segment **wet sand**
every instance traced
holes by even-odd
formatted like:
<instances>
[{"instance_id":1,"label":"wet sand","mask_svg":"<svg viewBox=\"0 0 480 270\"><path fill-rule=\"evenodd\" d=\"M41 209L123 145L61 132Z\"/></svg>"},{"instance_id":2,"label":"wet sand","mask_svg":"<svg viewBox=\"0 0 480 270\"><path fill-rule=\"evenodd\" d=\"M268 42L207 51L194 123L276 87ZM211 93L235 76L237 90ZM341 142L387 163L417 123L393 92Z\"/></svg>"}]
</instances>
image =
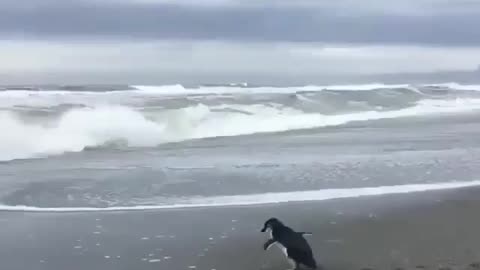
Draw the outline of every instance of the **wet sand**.
<instances>
[{"instance_id":1,"label":"wet sand","mask_svg":"<svg viewBox=\"0 0 480 270\"><path fill-rule=\"evenodd\" d=\"M10 270L118 270L176 269L235 270L257 269L274 270L291 268L278 248L262 251L262 245L268 236L259 232L265 219L275 216L296 230L313 232L313 236L308 237L318 262L326 269L448 269L480 269L480 244L480 188L459 190L382 196L303 203L238 207L125 212L71 213L26 213L0 212L0 259L1 269Z\"/></svg>"}]
</instances>

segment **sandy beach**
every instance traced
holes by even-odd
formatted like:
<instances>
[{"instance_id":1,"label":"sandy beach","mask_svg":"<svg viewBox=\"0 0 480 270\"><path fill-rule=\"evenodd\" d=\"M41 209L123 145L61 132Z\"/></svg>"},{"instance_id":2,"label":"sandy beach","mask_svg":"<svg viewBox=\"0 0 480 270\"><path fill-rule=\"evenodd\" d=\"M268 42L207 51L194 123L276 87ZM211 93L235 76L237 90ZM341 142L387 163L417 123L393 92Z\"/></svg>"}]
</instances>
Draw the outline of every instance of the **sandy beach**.
<instances>
[{"instance_id":1,"label":"sandy beach","mask_svg":"<svg viewBox=\"0 0 480 270\"><path fill-rule=\"evenodd\" d=\"M233 270L256 269L272 270L290 268L278 248L262 251L262 244L268 236L259 232L265 219L275 216L296 230L312 231L314 235L308 237L318 261L325 269L414 269L475 269L475 263L480 261L480 242L478 209L480 205L480 188L467 189L346 199L317 202L240 207L231 207L146 211L83 213L36 213L2 212L0 216L1 231L0 258L2 269L11 270L74 270L163 269L167 270L186 269L226 269Z\"/></svg>"},{"instance_id":2,"label":"sandy beach","mask_svg":"<svg viewBox=\"0 0 480 270\"><path fill-rule=\"evenodd\" d=\"M300 0L0 0L0 270L287 270L293 267L280 246L264 250L271 233L261 231L267 219L276 218L298 232L305 232L320 270L480 270L480 26L480 0L331 1ZM273 234L278 242L305 245L303 239ZM300 258L306 253L290 252L291 257ZM313 265L309 257L303 262Z\"/></svg>"}]
</instances>

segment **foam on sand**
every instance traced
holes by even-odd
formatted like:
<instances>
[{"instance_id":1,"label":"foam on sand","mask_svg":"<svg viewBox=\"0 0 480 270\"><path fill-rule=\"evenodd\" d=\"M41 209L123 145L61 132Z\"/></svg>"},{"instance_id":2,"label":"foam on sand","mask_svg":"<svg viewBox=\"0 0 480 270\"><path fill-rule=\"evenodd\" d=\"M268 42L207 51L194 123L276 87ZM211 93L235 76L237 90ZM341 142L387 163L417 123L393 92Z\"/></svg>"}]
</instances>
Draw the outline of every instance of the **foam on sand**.
<instances>
[{"instance_id":1,"label":"foam on sand","mask_svg":"<svg viewBox=\"0 0 480 270\"><path fill-rule=\"evenodd\" d=\"M480 180L475 181L459 182L450 182L426 184L419 184L388 186L359 188L333 189L272 193L255 194L231 196L222 196L199 198L194 198L180 203L165 205L149 205L127 206L98 208L88 207L55 207L47 208L28 206L16 206L0 205L0 211L46 212L87 212L110 211L126 211L168 209L210 207L237 206L258 205L279 203L296 202L319 201L344 198L353 198L367 196L374 196L392 194L402 194L416 192L421 192L462 188L480 186Z\"/></svg>"}]
</instances>

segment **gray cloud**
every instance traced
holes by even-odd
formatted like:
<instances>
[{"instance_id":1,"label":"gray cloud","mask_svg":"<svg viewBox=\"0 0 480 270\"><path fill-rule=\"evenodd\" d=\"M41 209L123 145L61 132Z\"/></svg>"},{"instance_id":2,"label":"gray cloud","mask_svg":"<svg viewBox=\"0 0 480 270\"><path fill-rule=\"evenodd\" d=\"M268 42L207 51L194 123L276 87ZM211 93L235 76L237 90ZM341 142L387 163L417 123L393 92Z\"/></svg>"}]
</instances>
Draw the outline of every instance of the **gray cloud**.
<instances>
[{"instance_id":1,"label":"gray cloud","mask_svg":"<svg viewBox=\"0 0 480 270\"><path fill-rule=\"evenodd\" d=\"M98 83L151 84L246 81L255 83L276 84L287 84L291 83L306 84L333 81L344 83L346 78L393 78L377 76L383 74L390 74L396 78L405 78L398 74L443 74L440 78L444 80L453 80L443 75L452 71L479 76L472 74L480 62L480 48L460 47L389 46L351 46L293 42L289 43L253 42L246 43L236 42L202 41L88 41L40 41L15 40L0 42L0 84L51 83Z\"/></svg>"},{"instance_id":2,"label":"gray cloud","mask_svg":"<svg viewBox=\"0 0 480 270\"><path fill-rule=\"evenodd\" d=\"M0 43L0 57L2 61L0 71L43 71L48 70L54 72L69 71L73 72L80 71L155 71L159 73L168 72L188 72L192 73L206 71L216 73L244 73L251 72L261 74L274 73L307 74L332 74L336 73L365 74L407 72L426 72L446 70L474 70L480 62L480 48L441 47L395 46L328 46L312 43L249 43L204 41L118 42L82 43L74 42L37 42L13 41Z\"/></svg>"},{"instance_id":3,"label":"gray cloud","mask_svg":"<svg viewBox=\"0 0 480 270\"><path fill-rule=\"evenodd\" d=\"M413 44L443 46L480 46L480 28L476 27L480 22L480 1L409 0L399 1L370 0L366 1L342 0L335 1L305 0L292 1L280 0L267 0L263 1L243 0L84 0L77 1L53 0L36 1L31 0L3 0L0 12L0 32L5 37L24 37L38 39L86 39L207 40L299 42L352 43L400 44Z\"/></svg>"},{"instance_id":4,"label":"gray cloud","mask_svg":"<svg viewBox=\"0 0 480 270\"><path fill-rule=\"evenodd\" d=\"M439 78L463 78L463 73L473 78L479 74L472 72L480 62L480 23L480 0L409 0L397 1L375 0L77 0L2 0L0 13L0 83L55 82L149 83L252 81L270 83L310 82L346 78L405 78L405 74L413 74L411 78L433 74Z\"/></svg>"}]
</instances>

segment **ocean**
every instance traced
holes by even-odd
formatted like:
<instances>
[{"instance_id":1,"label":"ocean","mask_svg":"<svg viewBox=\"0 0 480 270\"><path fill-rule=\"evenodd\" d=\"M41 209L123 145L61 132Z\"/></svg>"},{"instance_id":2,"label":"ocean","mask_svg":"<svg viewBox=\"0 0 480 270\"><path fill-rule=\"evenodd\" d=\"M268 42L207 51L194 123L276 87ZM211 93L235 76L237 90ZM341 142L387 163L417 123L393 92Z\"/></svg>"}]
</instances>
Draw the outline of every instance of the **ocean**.
<instances>
[{"instance_id":1,"label":"ocean","mask_svg":"<svg viewBox=\"0 0 480 270\"><path fill-rule=\"evenodd\" d=\"M407 84L389 85L376 83L363 85L313 85L293 87L254 86L245 84L185 86L179 85L149 86L132 85L36 86L5 86L0 88L0 210L9 211L67 212L76 211L105 211L263 204L297 201L308 201L453 188L479 185L480 161L480 85L466 85L455 83L414 85Z\"/></svg>"}]
</instances>

